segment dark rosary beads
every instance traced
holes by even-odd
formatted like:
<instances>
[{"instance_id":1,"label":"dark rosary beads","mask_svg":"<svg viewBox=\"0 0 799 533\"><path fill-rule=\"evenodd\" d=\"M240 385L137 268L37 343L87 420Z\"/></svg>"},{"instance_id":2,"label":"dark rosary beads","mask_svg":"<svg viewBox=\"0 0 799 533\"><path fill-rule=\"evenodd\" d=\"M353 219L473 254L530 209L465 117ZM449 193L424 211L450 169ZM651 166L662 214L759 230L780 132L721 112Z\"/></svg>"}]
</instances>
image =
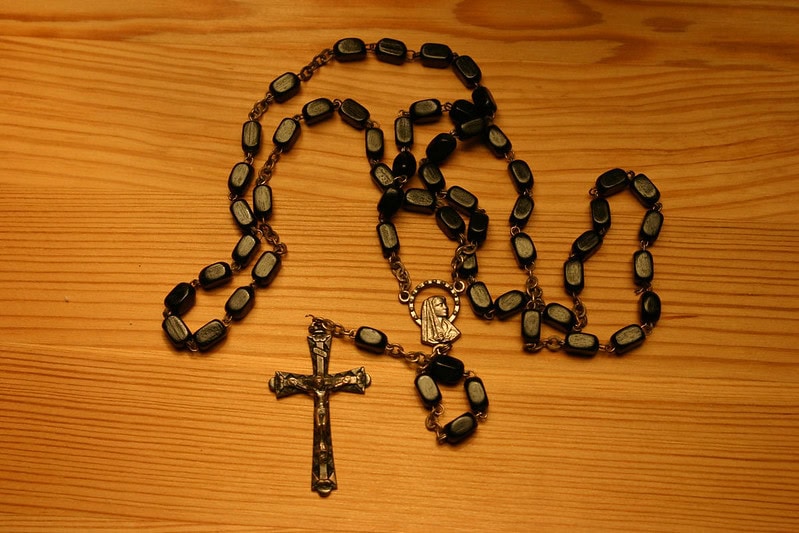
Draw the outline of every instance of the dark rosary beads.
<instances>
[{"instance_id":1,"label":"dark rosary beads","mask_svg":"<svg viewBox=\"0 0 799 533\"><path fill-rule=\"evenodd\" d=\"M574 307L545 302L534 271L538 257L535 243L526 228L535 207L532 195L534 177L528 163L515 157L511 140L495 122L498 106L490 90L482 84L482 73L472 57L457 54L442 43L424 43L418 51L409 50L401 40L385 38L368 45L358 38L345 38L319 53L297 73L285 72L272 81L264 98L255 103L241 129L242 160L234 165L227 177L232 221L241 233L229 260L210 263L191 281L177 284L165 299L163 330L174 347L196 351L209 351L226 337L231 324L246 317L254 307L256 291L271 285L280 272L287 249L269 223L274 209L270 180L278 160L296 146L304 126L312 126L338 115L345 124L364 132L364 146L372 180L380 190L376 231L379 246L399 284L399 300L406 304L424 284L450 287L457 306L463 295L479 318L506 320L521 315L522 339L527 350L558 349L575 356L591 357L601 350L623 355L641 345L661 316L660 298L653 292L654 260L649 248L659 236L663 223L658 189L647 176L614 169L598 177L590 205L591 227L574 241L569 256L563 267L564 287L574 301ZM257 173L252 164L262 147L261 116L273 105L291 101L318 69L333 60L344 64L363 60L371 53L380 62L398 66L414 61L429 69L450 69L471 94L471 98L445 102L433 97L415 101L393 122L397 157L385 162L386 143L382 129L371 120L369 111L355 99L317 98L306 103L298 114L282 119L272 134L272 149ZM422 333L422 342L434 347L431 354L407 351L389 343L385 334L369 327L348 334L362 350L402 357L420 367L414 385L423 405L430 411L425 424L443 442L455 444L472 435L489 408L484 382L449 353L460 332L453 326L454 335L445 338L441 332ZM588 319L580 295L586 285L584 263L600 250L611 223L609 197L628 189L647 210L638 232L641 247L632 256L632 280L638 291L640 323L622 327L603 345L596 336L583 331ZM461 143L482 143L490 154L504 161L516 197L507 220L510 228L509 248L518 268L528 277L522 290L507 290L494 299L485 283L478 279L477 251L489 236L490 218L474 194L461 186L447 184L441 169L453 156ZM428 279L411 292L410 276L400 258L400 242L395 220L401 210L427 214L456 248L450 264L452 283ZM225 304L223 319L212 319L192 333L183 318L195 304L197 292L228 286L238 273L249 268L250 282L235 288ZM437 421L443 412L441 386L455 386L462 382L470 410L442 425ZM436 135L426 145L423 158L418 161L413 152L415 125L437 122L444 117L450 117L452 128ZM564 336L541 338L542 327L554 328ZM338 327L328 331L333 336L345 335ZM418 174L421 186L408 186ZM244 197L254 182L251 201Z\"/></svg>"},{"instance_id":2,"label":"dark rosary beads","mask_svg":"<svg viewBox=\"0 0 799 533\"><path fill-rule=\"evenodd\" d=\"M584 357L593 357L600 350L622 355L642 345L660 318L660 297L651 289L654 276L654 258L649 248L659 236L663 221L660 202L660 193L648 177L620 169L612 169L600 175L591 191L590 213L593 229L583 233L573 243L570 255L563 267L564 290L575 300L574 310L553 302L545 306L540 317L537 310L526 311L522 323L522 338L527 350L536 351L544 347L551 349L563 349L567 354ZM641 248L633 253L631 262L632 280L639 294L639 314L640 324L630 324L613 333L608 344L601 344L596 336L582 331L587 321L585 307L579 296L585 285L584 263L598 251L611 224L611 218L608 198L629 189L646 209L638 234ZM563 340L552 336L542 343L540 335L541 322L567 335Z\"/></svg>"},{"instance_id":3,"label":"dark rosary beads","mask_svg":"<svg viewBox=\"0 0 799 533\"><path fill-rule=\"evenodd\" d=\"M477 427L478 421L485 418L489 404L488 396L483 381L471 371L466 371L462 361L446 353L438 353L429 358L418 360L413 356L408 357L408 361L419 365L419 371L414 381L416 391L424 407L430 411L427 428L437 432L439 441L451 444L457 444L473 434ZM440 385L447 386L457 385L461 380L471 410L462 414L442 426L438 424L437 419L443 411ZM398 350L400 354L408 355L399 347L389 344L387 336L381 331L371 327L363 326L351 333L355 346L364 351L374 354L392 353L392 350Z\"/></svg>"}]
</instances>

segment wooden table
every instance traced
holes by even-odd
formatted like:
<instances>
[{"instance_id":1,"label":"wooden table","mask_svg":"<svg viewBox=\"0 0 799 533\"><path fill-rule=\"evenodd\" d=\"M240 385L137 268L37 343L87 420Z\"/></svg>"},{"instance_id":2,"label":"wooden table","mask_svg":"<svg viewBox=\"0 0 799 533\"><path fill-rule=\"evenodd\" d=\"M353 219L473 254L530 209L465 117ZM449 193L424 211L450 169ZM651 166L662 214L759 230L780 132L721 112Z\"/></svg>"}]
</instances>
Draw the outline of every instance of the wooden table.
<instances>
[{"instance_id":1,"label":"wooden table","mask_svg":"<svg viewBox=\"0 0 799 533\"><path fill-rule=\"evenodd\" d=\"M799 529L799 302L797 298L799 158L799 12L792 1L629 4L618 2L404 2L402 7L369 2L73 2L11 2L0 7L1 179L0 218L0 530L297 531L495 531L789 531ZM661 191L665 225L652 250L664 315L645 345L622 357L601 353L590 360L522 349L518 320L478 320L466 304L456 324L463 334L451 351L484 379L491 403L489 418L460 446L439 445L424 425L426 413L413 388L414 369L400 360L360 352L344 339L333 341L331 372L364 365L373 378L366 395L336 394L330 403L339 489L326 499L310 491L313 401L299 396L277 400L266 385L276 370L310 373L306 313L329 317L349 327L373 325L410 350L419 350L419 331L397 299L397 283L380 252L375 232L378 189L371 184L361 133L334 120L308 128L275 168L273 226L289 249L278 277L218 349L200 356L174 350L161 330L164 296L179 282L193 280L204 265L226 259L239 236L228 212L227 172L241 159L240 126L278 74L297 71L340 38L354 36L372 44L385 36L402 40L414 51L426 42L442 42L477 61L499 107L496 121L535 174L533 218L527 228L538 249L536 272L547 302L572 303L563 290L561 270L573 240L590 226L587 192L602 171L616 166L647 174ZM314 97L355 98L386 131L389 164L394 153L392 120L414 101L432 97L451 102L471 95L450 71L381 63L371 56L359 64L328 63L289 102L273 105L262 119L266 148L255 161L261 167L276 125ZM480 275L494 296L526 284L509 248L506 216L516 199L503 162L477 142L465 143L444 166L446 179L473 192L491 217L489 240L480 250ZM613 225L600 251L586 263L588 330L605 342L616 329L638 320L630 263L643 210L631 195L612 197ZM403 212L395 218L412 283L448 276L454 246L426 216ZM229 288L201 294L185 320L192 329L220 316L232 287L249 283L246 271ZM458 386L443 388L447 421L467 408ZM436 133L450 129L449 121L416 127L416 157Z\"/></svg>"}]
</instances>

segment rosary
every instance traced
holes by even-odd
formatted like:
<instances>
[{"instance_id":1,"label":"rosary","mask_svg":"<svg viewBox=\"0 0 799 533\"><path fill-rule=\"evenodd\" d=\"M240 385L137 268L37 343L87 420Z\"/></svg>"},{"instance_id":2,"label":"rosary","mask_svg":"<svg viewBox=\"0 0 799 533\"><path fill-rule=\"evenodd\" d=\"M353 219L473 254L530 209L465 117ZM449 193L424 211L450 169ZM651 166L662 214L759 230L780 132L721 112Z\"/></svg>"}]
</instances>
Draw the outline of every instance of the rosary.
<instances>
[{"instance_id":1,"label":"rosary","mask_svg":"<svg viewBox=\"0 0 799 533\"><path fill-rule=\"evenodd\" d=\"M280 270L289 250L270 223L273 212L273 195L270 182L281 156L292 149L304 124L309 127L337 115L349 126L365 132L365 148L371 179L380 192L376 233L379 247L398 285L398 302L407 307L411 319L420 327L420 342L430 350L414 351L389 341L385 333L368 325L351 329L329 319L310 315L308 341L313 371L310 375L276 371L268 386L280 398L302 392L314 398L312 489L324 497L337 488L329 415L329 396L336 391L364 393L372 379L363 367L331 375L328 366L333 337L349 340L359 349L376 355L386 354L416 367L415 388L427 414L425 424L440 443L454 445L471 436L486 417L489 403L483 380L450 353L461 333L454 324L465 297L476 316L486 320L520 318L521 346L530 353L546 349L580 357L594 357L599 351L620 355L641 346L661 316L661 301L652 288L654 265L650 249L664 224L659 191L646 175L616 168L602 173L589 192L591 229L577 237L563 266L564 291L573 299L571 307L545 300L535 272L537 253L532 237L524 231L533 211L533 174L527 162L516 158L510 140L494 122L497 105L490 91L481 84L482 72L471 56L455 54L446 44L424 43L418 52L409 50L403 42L387 37L369 45L357 38L344 38L315 56L299 73L286 72L272 81L264 97L255 103L242 127L243 161L234 164L228 179L230 211L242 235L231 252L231 262L219 261L204 267L193 281L178 283L165 298L163 329L174 347L202 353L221 343L233 323L244 318L254 306L256 290L268 287ZM272 137L273 147L256 176L253 163L261 147L261 118L274 103L282 104L293 98L316 71L331 62L348 63L364 60L370 53L379 61L394 65L416 62L429 69L451 68L472 97L444 103L434 97L414 102L393 121L397 154L390 166L385 162L384 132L365 108L353 99L317 98L306 103L299 113L281 120ZM628 189L645 209L632 259L632 278L637 296L640 322L618 329L606 344L585 330L588 312L579 295L584 287L584 263L599 249L612 222L608 198ZM447 186L441 167L461 143L483 142L494 157L505 161L515 197L508 220L511 252L517 266L527 277L523 287L493 298L486 284L478 279L477 251L488 236L489 216L472 193L457 185ZM415 285L400 255L400 241L393 217L400 209L430 216L454 246L447 279L429 279ZM212 320L192 332L182 318L195 303L197 289L207 291L230 283L256 257L249 282L235 289L225 304L225 317ZM426 146L425 156L418 161L413 153L414 125L439 121L447 113L454 127L435 136ZM440 385L453 386L462 382L470 410L442 424L444 412ZM542 337L543 325L561 334ZM252 186L252 203L242 197ZM258 254L262 243L271 248ZM412 186L416 175L420 186Z\"/></svg>"}]
</instances>

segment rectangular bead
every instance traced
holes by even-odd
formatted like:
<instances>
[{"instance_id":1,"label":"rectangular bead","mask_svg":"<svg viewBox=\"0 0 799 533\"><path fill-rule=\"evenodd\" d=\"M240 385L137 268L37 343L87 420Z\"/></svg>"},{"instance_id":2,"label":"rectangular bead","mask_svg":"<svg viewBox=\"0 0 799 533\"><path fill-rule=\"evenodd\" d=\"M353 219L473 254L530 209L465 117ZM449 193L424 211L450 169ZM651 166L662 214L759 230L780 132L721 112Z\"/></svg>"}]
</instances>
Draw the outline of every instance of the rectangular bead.
<instances>
[{"instance_id":1,"label":"rectangular bead","mask_svg":"<svg viewBox=\"0 0 799 533\"><path fill-rule=\"evenodd\" d=\"M374 161L381 160L384 155L384 135L382 129L374 127L366 128L365 137L365 150L368 159Z\"/></svg>"},{"instance_id":2,"label":"rectangular bead","mask_svg":"<svg viewBox=\"0 0 799 533\"><path fill-rule=\"evenodd\" d=\"M362 326L357 331L354 340L355 345L360 349L376 354L380 354L384 352L388 343L387 336L382 331L366 326Z\"/></svg>"},{"instance_id":3,"label":"rectangular bead","mask_svg":"<svg viewBox=\"0 0 799 533\"><path fill-rule=\"evenodd\" d=\"M360 130L365 128L370 116L370 114L368 110L356 101L348 98L341 103L338 110L339 114L344 121L346 123L355 128Z\"/></svg>"},{"instance_id":4,"label":"rectangular bead","mask_svg":"<svg viewBox=\"0 0 799 533\"><path fill-rule=\"evenodd\" d=\"M265 251L260 257L254 266L251 272L252 277L257 285L263 287L269 285L274 279L280 270L281 266L281 259L279 255L272 251Z\"/></svg>"},{"instance_id":5,"label":"rectangular bead","mask_svg":"<svg viewBox=\"0 0 799 533\"><path fill-rule=\"evenodd\" d=\"M449 67L453 59L454 55L450 47L444 44L436 43L424 43L420 49L420 58L423 66L431 68L437 68L441 69Z\"/></svg>"},{"instance_id":6,"label":"rectangular bead","mask_svg":"<svg viewBox=\"0 0 799 533\"><path fill-rule=\"evenodd\" d=\"M244 123L242 129L242 134L241 138L242 150L247 154L257 154L260 148L261 138L261 126L259 122L254 120L251 120Z\"/></svg>"},{"instance_id":7,"label":"rectangular bead","mask_svg":"<svg viewBox=\"0 0 799 533\"><path fill-rule=\"evenodd\" d=\"M359 38L345 38L335 42L333 49L336 60L340 62L350 62L363 60L366 57L367 49L364 41Z\"/></svg>"},{"instance_id":8,"label":"rectangular bead","mask_svg":"<svg viewBox=\"0 0 799 533\"><path fill-rule=\"evenodd\" d=\"M541 313L536 310L527 310L522 313L521 328L521 334L523 343L535 345L540 341L541 329Z\"/></svg>"},{"instance_id":9,"label":"rectangular bead","mask_svg":"<svg viewBox=\"0 0 799 533\"><path fill-rule=\"evenodd\" d=\"M276 102L281 103L287 101L298 93L300 89L300 80L298 76L291 72L286 72L275 79L270 83L269 91L274 97Z\"/></svg>"},{"instance_id":10,"label":"rectangular bead","mask_svg":"<svg viewBox=\"0 0 799 533\"><path fill-rule=\"evenodd\" d=\"M458 79L462 82L464 86L470 89L476 87L481 80L482 73L479 67L473 59L467 55L461 55L453 60L452 67Z\"/></svg>"},{"instance_id":11,"label":"rectangular bead","mask_svg":"<svg viewBox=\"0 0 799 533\"><path fill-rule=\"evenodd\" d=\"M284 152L289 152L299 137L301 130L299 121L293 118L284 118L277 127L272 138L272 142Z\"/></svg>"},{"instance_id":12,"label":"rectangular bead","mask_svg":"<svg viewBox=\"0 0 799 533\"><path fill-rule=\"evenodd\" d=\"M395 252L399 251L400 245L395 226L390 222L382 222L377 227L377 231L380 244L384 258L388 258Z\"/></svg>"},{"instance_id":13,"label":"rectangular bead","mask_svg":"<svg viewBox=\"0 0 799 533\"><path fill-rule=\"evenodd\" d=\"M309 126L326 120L333 116L335 109L333 102L326 98L318 98L305 104L302 109L302 115L305 122Z\"/></svg>"},{"instance_id":14,"label":"rectangular bead","mask_svg":"<svg viewBox=\"0 0 799 533\"><path fill-rule=\"evenodd\" d=\"M566 336L563 348L568 354L583 357L592 357L596 355L599 350L599 341L597 337L591 334L579 332L572 332Z\"/></svg>"},{"instance_id":15,"label":"rectangular bead","mask_svg":"<svg viewBox=\"0 0 799 533\"><path fill-rule=\"evenodd\" d=\"M375 46L375 54L378 60L384 62L397 65L404 63L407 58L407 47L403 42L395 39L387 38L383 38L378 41Z\"/></svg>"},{"instance_id":16,"label":"rectangular bead","mask_svg":"<svg viewBox=\"0 0 799 533\"><path fill-rule=\"evenodd\" d=\"M633 256L634 276L634 280L635 284L642 287L646 287L650 285L654 276L653 256L648 250L640 250L635 252Z\"/></svg>"},{"instance_id":17,"label":"rectangular bead","mask_svg":"<svg viewBox=\"0 0 799 533\"><path fill-rule=\"evenodd\" d=\"M204 351L208 350L226 337L227 333L227 326L221 321L217 319L213 319L198 329L194 335L194 340L199 350Z\"/></svg>"},{"instance_id":18,"label":"rectangular bead","mask_svg":"<svg viewBox=\"0 0 799 533\"><path fill-rule=\"evenodd\" d=\"M660 199L660 193L658 189L646 175L642 174L638 174L630 181L630 188L634 195L643 206L652 208Z\"/></svg>"}]
</instances>

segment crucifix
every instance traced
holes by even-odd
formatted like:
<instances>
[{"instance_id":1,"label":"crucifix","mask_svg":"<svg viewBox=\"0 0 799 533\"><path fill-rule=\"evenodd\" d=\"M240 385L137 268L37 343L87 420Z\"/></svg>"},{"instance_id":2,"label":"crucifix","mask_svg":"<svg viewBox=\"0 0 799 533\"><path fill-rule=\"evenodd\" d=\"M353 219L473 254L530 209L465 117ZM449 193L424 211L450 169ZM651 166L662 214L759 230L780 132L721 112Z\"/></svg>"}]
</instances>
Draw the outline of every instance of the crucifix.
<instances>
[{"instance_id":1,"label":"crucifix","mask_svg":"<svg viewBox=\"0 0 799 533\"><path fill-rule=\"evenodd\" d=\"M311 488L322 496L328 496L337 486L332 446L332 440L329 413L329 398L331 393L337 391L354 392L363 394L372 381L363 367L330 375L328 371L328 367L332 338L332 334L323 328L321 324L315 321L309 328L308 339L314 374L305 375L277 371L269 383L269 388L280 398L303 392L314 398L314 434Z\"/></svg>"}]
</instances>

